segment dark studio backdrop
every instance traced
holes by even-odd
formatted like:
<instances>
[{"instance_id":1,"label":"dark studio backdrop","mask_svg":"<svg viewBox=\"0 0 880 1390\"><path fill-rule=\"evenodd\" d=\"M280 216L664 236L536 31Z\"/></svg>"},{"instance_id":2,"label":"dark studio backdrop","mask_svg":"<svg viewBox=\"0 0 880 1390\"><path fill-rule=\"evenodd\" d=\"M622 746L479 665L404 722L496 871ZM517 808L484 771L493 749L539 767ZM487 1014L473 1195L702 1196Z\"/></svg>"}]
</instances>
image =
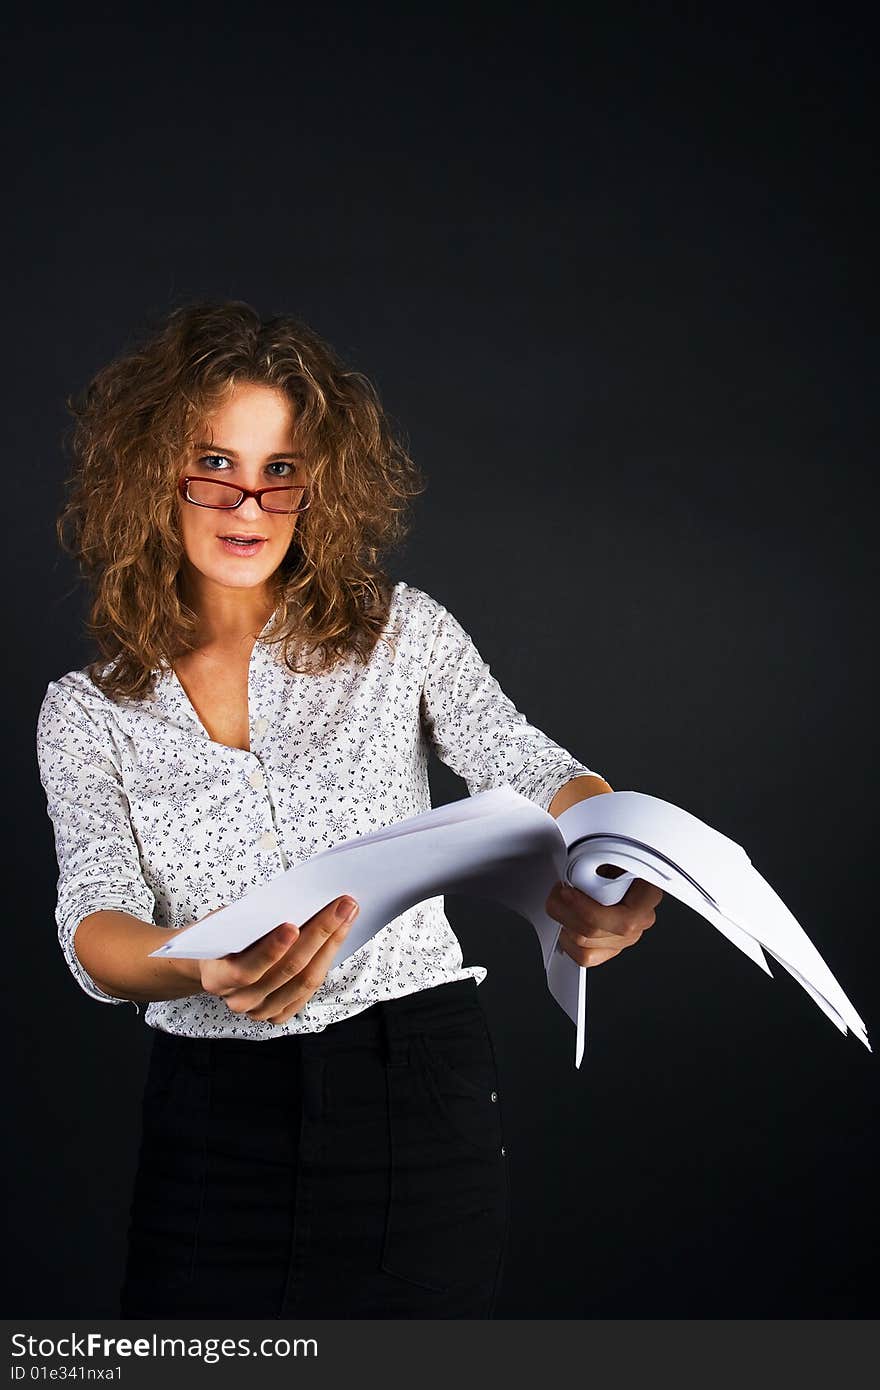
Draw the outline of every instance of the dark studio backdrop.
<instances>
[{"instance_id":1,"label":"dark studio backdrop","mask_svg":"<svg viewBox=\"0 0 880 1390\"><path fill-rule=\"evenodd\" d=\"M875 811L874 557L876 197L869 130L870 37L840 8L587 6L445 8L433 12L252 5L229 31L208 6L169 18L99 5L65 19L13 18L9 38L5 320L7 639L15 677L7 680L6 1070L7 1316L111 1316L121 1267L149 1034L131 1007L102 1007L79 991L62 960L54 930L56 859L34 752L35 719L47 682L91 658L81 632L87 598L53 537L66 469L64 397L177 301L207 294L301 315L374 380L429 480L408 542L388 569L443 601L470 632L503 687L528 717L620 789L642 790L684 807L740 843L809 933L878 1042ZM640 944L591 972L586 1060L573 1069L574 1029L545 989L533 928L497 907L453 896L446 905L468 961L489 967L481 993L497 1048L515 1214L498 1317L861 1318L876 1314L877 1061L853 1037L843 1038L780 966L768 979L704 921L668 896ZM465 785L435 763L435 802L465 795Z\"/></svg>"}]
</instances>

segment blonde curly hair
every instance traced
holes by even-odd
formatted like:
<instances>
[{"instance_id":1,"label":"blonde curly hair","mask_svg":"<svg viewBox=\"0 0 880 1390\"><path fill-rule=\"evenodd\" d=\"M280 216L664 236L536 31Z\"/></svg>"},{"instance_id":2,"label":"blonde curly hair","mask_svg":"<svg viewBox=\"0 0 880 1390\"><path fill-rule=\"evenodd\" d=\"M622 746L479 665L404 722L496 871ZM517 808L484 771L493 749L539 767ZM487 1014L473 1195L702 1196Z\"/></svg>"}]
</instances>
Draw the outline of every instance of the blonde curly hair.
<instances>
[{"instance_id":1,"label":"blonde curly hair","mask_svg":"<svg viewBox=\"0 0 880 1390\"><path fill-rule=\"evenodd\" d=\"M392 583L380 565L380 556L407 534L409 503L426 485L365 375L346 366L326 342L299 320L286 314L264 319L245 301L197 301L178 306L135 346L100 370L81 394L65 402L75 421L70 439L75 465L64 486L70 491L55 524L61 548L76 557L94 596L86 627L103 658L87 668L94 683L109 697L142 698L152 692L156 672L195 646L198 617L183 601L179 579L184 552L180 531L177 487L182 461L212 410L236 383L263 384L283 391L295 407L297 441L308 463L310 506L300 515L288 553L271 578L278 612L265 641L280 643L289 670L325 670L352 653L366 664L387 620Z\"/></svg>"}]
</instances>

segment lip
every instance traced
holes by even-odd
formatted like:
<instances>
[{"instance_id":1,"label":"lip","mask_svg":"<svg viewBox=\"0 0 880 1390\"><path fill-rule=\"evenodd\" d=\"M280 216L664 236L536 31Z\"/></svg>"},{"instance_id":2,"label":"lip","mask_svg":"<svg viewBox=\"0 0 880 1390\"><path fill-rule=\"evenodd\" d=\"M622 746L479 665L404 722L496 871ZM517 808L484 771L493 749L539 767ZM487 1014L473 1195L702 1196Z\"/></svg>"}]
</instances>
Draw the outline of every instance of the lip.
<instances>
[{"instance_id":1,"label":"lip","mask_svg":"<svg viewBox=\"0 0 880 1390\"><path fill-rule=\"evenodd\" d=\"M240 540L248 543L241 543L223 536L218 536L226 554L243 558L252 557L259 553L261 546L267 543L266 538L260 537L248 538L243 536Z\"/></svg>"},{"instance_id":2,"label":"lip","mask_svg":"<svg viewBox=\"0 0 880 1390\"><path fill-rule=\"evenodd\" d=\"M219 535L219 539L230 539L254 541L262 541L266 539L266 536L246 533L228 533Z\"/></svg>"}]
</instances>

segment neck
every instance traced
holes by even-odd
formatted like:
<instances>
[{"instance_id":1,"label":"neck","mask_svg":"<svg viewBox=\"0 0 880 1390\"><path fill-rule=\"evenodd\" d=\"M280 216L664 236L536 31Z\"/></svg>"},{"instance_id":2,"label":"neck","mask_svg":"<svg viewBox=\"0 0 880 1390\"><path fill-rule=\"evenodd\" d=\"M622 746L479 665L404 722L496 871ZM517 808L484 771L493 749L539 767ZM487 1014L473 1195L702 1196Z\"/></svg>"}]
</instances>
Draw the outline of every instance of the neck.
<instances>
[{"instance_id":1,"label":"neck","mask_svg":"<svg viewBox=\"0 0 880 1390\"><path fill-rule=\"evenodd\" d=\"M183 600L199 619L197 649L223 650L237 648L247 640L254 641L270 617L276 605L274 595L266 584L245 588L235 588L219 585L199 574L194 575L184 572L180 579Z\"/></svg>"}]
</instances>

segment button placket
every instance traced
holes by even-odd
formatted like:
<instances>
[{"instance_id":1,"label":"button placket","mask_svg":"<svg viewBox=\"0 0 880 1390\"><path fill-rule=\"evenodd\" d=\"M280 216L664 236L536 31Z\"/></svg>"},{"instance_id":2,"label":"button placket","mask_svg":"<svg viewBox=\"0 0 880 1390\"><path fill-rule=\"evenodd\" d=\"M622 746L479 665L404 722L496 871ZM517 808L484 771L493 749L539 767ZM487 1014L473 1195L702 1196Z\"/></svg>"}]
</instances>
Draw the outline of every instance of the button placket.
<instances>
[{"instance_id":1,"label":"button placket","mask_svg":"<svg viewBox=\"0 0 880 1390\"><path fill-rule=\"evenodd\" d=\"M264 832L256 842L257 846L264 851L277 851L285 871L290 866L281 844L281 833L278 825L275 805L265 772L259 765L249 771L247 777L250 786L256 791L265 793L272 829ZM259 764L258 754L251 753L251 758ZM265 723L268 721L257 721Z\"/></svg>"}]
</instances>

